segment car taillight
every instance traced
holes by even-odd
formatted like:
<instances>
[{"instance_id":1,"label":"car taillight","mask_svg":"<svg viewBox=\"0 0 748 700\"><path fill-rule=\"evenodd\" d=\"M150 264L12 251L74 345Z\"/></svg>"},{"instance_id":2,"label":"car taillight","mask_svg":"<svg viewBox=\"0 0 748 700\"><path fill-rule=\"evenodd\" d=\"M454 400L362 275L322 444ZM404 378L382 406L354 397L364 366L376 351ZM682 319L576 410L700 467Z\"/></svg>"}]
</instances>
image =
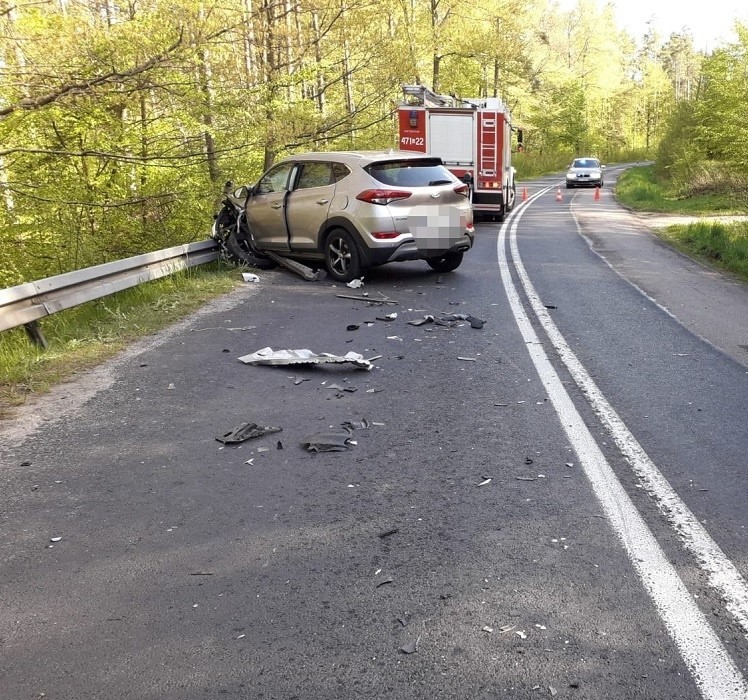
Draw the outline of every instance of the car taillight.
<instances>
[{"instance_id":1,"label":"car taillight","mask_svg":"<svg viewBox=\"0 0 748 700\"><path fill-rule=\"evenodd\" d=\"M393 239L401 235L399 231L383 231L379 232L372 232L372 237L379 240L384 240Z\"/></svg>"},{"instance_id":2,"label":"car taillight","mask_svg":"<svg viewBox=\"0 0 748 700\"><path fill-rule=\"evenodd\" d=\"M469 186L466 184L457 185L454 189L455 192L464 196L467 197L469 196Z\"/></svg>"},{"instance_id":3,"label":"car taillight","mask_svg":"<svg viewBox=\"0 0 748 700\"><path fill-rule=\"evenodd\" d=\"M364 191L357 195L356 199L374 204L382 205L386 205L394 201L406 199L410 197L411 193L407 191L376 189L370 189Z\"/></svg>"}]
</instances>

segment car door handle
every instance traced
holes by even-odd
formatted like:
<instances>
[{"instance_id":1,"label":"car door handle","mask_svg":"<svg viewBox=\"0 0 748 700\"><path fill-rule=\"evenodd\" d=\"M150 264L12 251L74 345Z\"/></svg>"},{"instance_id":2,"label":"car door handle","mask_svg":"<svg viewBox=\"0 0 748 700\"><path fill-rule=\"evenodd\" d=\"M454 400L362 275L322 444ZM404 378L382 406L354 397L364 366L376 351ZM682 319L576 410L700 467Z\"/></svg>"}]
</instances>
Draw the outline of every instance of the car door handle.
<instances>
[{"instance_id":1,"label":"car door handle","mask_svg":"<svg viewBox=\"0 0 748 700\"><path fill-rule=\"evenodd\" d=\"M325 204L329 202L329 199L320 199L316 201L316 203L321 205Z\"/></svg>"},{"instance_id":2,"label":"car door handle","mask_svg":"<svg viewBox=\"0 0 748 700\"><path fill-rule=\"evenodd\" d=\"M271 205L271 208L275 209L279 209L282 208L283 204L281 203L276 203Z\"/></svg>"}]
</instances>

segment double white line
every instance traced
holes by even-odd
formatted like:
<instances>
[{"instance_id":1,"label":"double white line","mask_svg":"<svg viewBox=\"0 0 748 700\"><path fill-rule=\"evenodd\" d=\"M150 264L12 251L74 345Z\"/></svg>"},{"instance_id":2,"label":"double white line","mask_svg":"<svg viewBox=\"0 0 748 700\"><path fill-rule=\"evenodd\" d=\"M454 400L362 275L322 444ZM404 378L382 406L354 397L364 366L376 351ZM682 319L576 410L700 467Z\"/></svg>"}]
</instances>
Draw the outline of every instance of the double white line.
<instances>
[{"instance_id":1,"label":"double white line","mask_svg":"<svg viewBox=\"0 0 748 700\"><path fill-rule=\"evenodd\" d=\"M748 700L748 685L630 499L577 410L548 358L524 308L513 280L504 248L508 229L512 264L534 314L563 362L623 454L709 576L709 583L725 598L727 609L748 632L748 584L678 496L630 432L571 350L536 293L521 260L516 239L517 227L528 205L551 188L545 188L519 207L501 227L498 239L498 258L502 281L513 314L537 371L564 429L599 502L680 652L704 698L708 700Z\"/></svg>"}]
</instances>

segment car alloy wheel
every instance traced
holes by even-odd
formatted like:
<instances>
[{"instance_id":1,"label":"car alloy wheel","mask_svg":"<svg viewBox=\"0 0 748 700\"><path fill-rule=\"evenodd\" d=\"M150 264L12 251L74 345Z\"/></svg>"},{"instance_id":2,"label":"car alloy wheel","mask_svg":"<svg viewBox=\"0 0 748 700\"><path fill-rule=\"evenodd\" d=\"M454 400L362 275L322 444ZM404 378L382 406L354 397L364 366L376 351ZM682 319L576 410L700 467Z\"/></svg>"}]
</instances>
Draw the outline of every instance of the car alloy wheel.
<instances>
[{"instance_id":1,"label":"car alloy wheel","mask_svg":"<svg viewBox=\"0 0 748 700\"><path fill-rule=\"evenodd\" d=\"M328 236L325 242L325 257L326 265L331 276L339 281L347 282L359 277L361 272L360 255L356 244L351 234L341 228L335 228Z\"/></svg>"}]
</instances>

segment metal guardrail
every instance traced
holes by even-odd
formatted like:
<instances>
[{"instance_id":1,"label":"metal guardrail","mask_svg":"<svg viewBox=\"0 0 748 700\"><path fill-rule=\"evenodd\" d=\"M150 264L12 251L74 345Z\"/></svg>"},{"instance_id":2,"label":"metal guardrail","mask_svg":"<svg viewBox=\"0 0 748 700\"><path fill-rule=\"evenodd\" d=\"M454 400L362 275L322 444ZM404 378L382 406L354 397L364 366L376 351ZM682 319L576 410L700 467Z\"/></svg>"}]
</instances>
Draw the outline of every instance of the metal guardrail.
<instances>
[{"instance_id":1,"label":"metal guardrail","mask_svg":"<svg viewBox=\"0 0 748 700\"><path fill-rule=\"evenodd\" d=\"M173 273L177 271L216 260L219 255L218 244L212 240L178 246L51 277L0 290L0 332L23 325L33 340L46 348L46 342L37 324L38 320L55 313Z\"/></svg>"}]
</instances>

